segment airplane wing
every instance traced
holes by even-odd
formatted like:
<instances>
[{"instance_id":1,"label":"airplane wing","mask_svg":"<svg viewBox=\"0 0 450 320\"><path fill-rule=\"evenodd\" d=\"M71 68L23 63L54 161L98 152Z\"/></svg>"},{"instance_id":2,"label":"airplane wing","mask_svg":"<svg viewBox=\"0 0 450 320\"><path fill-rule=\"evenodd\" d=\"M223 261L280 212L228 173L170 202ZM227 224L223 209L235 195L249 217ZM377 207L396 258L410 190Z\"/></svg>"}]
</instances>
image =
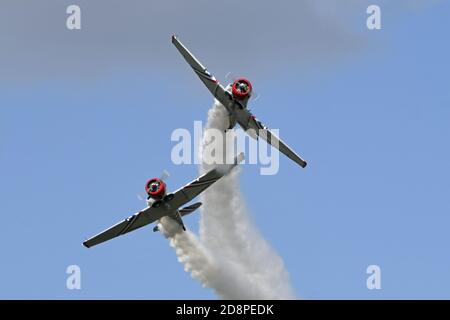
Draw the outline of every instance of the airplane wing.
<instances>
[{"instance_id":1,"label":"airplane wing","mask_svg":"<svg viewBox=\"0 0 450 320\"><path fill-rule=\"evenodd\" d=\"M148 207L120 222L98 234L82 243L85 247L89 248L96 245L132 231L142 227L155 221L165 215L164 208L162 207L155 208L153 207Z\"/></svg>"},{"instance_id":2,"label":"airplane wing","mask_svg":"<svg viewBox=\"0 0 450 320\"><path fill-rule=\"evenodd\" d=\"M243 153L242 153L235 157L233 164L228 164L220 165L197 178L183 187L174 192L174 196L172 200L172 206L179 207L189 202L215 182L225 175L229 173L236 165L242 161L244 157Z\"/></svg>"},{"instance_id":3,"label":"airplane wing","mask_svg":"<svg viewBox=\"0 0 450 320\"><path fill-rule=\"evenodd\" d=\"M229 109L233 106L233 101L228 92L219 83L214 76L209 73L209 72L196 58L178 39L175 35L172 38L172 42L184 58L215 98L221 102L230 112L233 112Z\"/></svg>"},{"instance_id":4,"label":"airplane wing","mask_svg":"<svg viewBox=\"0 0 450 320\"><path fill-rule=\"evenodd\" d=\"M298 155L287 145L274 134L253 115L252 115L248 109L236 109L237 115L237 120L241 127L251 136L256 139L260 137L284 154L289 158L305 169L307 162Z\"/></svg>"}]
</instances>

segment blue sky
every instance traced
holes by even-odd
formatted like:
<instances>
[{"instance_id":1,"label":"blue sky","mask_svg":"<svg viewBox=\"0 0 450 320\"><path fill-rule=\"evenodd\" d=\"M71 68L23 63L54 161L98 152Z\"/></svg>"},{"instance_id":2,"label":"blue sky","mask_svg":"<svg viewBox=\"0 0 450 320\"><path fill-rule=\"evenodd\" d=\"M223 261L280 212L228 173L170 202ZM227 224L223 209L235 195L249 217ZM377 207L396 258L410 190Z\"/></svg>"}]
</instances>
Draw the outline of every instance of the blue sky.
<instances>
[{"instance_id":1,"label":"blue sky","mask_svg":"<svg viewBox=\"0 0 450 320\"><path fill-rule=\"evenodd\" d=\"M280 136L308 160L309 166L303 171L285 158L280 159L280 172L273 176L260 176L258 166L244 165L241 179L243 193L256 226L284 260L297 295L305 299L352 298L374 299L387 298L450 298L450 258L447 253L449 244L450 136L449 44L447 40L449 3L443 1L416 10L387 7L383 10L383 30L369 32L365 27L365 11L349 10L344 25L349 41L362 41L358 45L346 47L340 55L278 56L289 49L266 49L271 52L258 54L260 47L250 47L255 61L243 68L260 97L252 106L253 112L269 126L280 129ZM137 198L148 178L159 175L164 168L170 171L169 188L176 189L197 175L196 165L175 166L170 159L172 131L177 128L193 129L193 120L204 120L213 100L170 43L171 30L165 26L158 37L144 40L150 43L148 59L167 51L164 62L152 64L129 63L130 57L119 55L92 74L87 69L77 73L70 65L84 64L61 55L59 63L46 62L27 73L13 74L15 60L0 60L7 73L1 75L0 104L0 209L4 227L0 235L0 298L49 298L202 299L216 298L211 290L204 289L185 272L165 239L147 228L89 250L80 245L85 238L137 211L144 205ZM240 74L242 61L233 66L227 55L216 60L211 42L203 48L197 34L195 44L190 44L193 31L187 28L177 33L221 81L225 70ZM82 271L82 290L66 290L66 266L78 264ZM382 290L367 290L365 269L372 264L381 266ZM199 216L194 214L185 219L189 228L197 231ZM100 56L93 56L91 64L110 59L106 48ZM262 46L270 48L272 43L268 38ZM66 43L58 42L52 48L64 47ZM45 74L46 64L55 69ZM241 59L249 59L251 54L246 52Z\"/></svg>"}]
</instances>

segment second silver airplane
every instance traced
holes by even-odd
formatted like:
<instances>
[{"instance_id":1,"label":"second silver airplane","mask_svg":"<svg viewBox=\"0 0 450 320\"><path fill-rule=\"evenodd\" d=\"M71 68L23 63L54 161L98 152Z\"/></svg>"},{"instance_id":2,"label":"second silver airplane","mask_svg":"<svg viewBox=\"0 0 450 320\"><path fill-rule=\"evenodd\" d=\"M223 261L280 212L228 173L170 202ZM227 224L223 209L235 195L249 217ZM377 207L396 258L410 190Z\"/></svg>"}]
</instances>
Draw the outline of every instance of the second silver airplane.
<instances>
[{"instance_id":1,"label":"second silver airplane","mask_svg":"<svg viewBox=\"0 0 450 320\"><path fill-rule=\"evenodd\" d=\"M247 108L247 104L249 99L252 94L252 85L247 79L241 78L228 85L224 88L180 41L176 36L172 36L172 42L184 58L215 98L227 109L229 116L229 129L234 127L237 122L252 138L257 139L260 137L266 141L302 167L306 167L307 162L304 160L274 134L253 115Z\"/></svg>"}]
</instances>

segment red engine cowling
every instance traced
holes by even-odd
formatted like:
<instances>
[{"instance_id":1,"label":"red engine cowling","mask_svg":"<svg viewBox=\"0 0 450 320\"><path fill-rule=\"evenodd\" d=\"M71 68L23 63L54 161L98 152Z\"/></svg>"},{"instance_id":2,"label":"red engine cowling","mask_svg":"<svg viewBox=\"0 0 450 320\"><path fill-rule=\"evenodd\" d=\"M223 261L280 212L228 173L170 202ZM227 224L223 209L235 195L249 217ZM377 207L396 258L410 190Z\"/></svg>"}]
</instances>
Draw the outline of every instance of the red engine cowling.
<instances>
[{"instance_id":1,"label":"red engine cowling","mask_svg":"<svg viewBox=\"0 0 450 320\"><path fill-rule=\"evenodd\" d=\"M148 195L153 198L159 199L163 198L166 193L166 184L161 179L157 178L153 178L148 181L145 186L145 190Z\"/></svg>"},{"instance_id":2,"label":"red engine cowling","mask_svg":"<svg viewBox=\"0 0 450 320\"><path fill-rule=\"evenodd\" d=\"M252 87L251 82L244 78L242 78L235 80L232 86L232 95L239 99L243 99L250 96L252 91Z\"/></svg>"}]
</instances>

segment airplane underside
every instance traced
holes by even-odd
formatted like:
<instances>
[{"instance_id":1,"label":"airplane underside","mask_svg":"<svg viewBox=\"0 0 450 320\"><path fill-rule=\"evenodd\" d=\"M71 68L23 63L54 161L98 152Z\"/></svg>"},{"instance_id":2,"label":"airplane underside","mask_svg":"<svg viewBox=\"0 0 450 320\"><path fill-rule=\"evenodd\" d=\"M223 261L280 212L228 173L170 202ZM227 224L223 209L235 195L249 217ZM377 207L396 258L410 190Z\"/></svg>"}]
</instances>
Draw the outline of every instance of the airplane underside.
<instances>
[{"instance_id":1,"label":"airplane underside","mask_svg":"<svg viewBox=\"0 0 450 320\"><path fill-rule=\"evenodd\" d=\"M176 211L173 215L167 216L170 218L175 221L182 227L183 231L186 231L186 229L182 219L182 217L189 214L193 212L201 206L203 204L200 202L195 203L195 204L188 206ZM157 225L153 228L153 232L155 232L160 231L158 225Z\"/></svg>"}]
</instances>

